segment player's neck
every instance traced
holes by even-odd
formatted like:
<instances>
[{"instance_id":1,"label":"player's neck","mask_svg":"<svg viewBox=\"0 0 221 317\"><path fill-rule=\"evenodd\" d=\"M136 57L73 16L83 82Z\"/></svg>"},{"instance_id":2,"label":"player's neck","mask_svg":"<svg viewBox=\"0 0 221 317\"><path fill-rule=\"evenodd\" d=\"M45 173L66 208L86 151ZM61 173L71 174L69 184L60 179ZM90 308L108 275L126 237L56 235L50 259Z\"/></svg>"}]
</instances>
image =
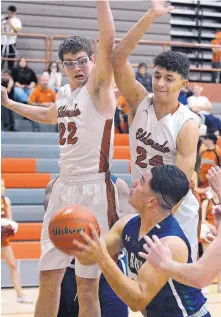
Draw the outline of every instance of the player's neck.
<instances>
[{"instance_id":1,"label":"player's neck","mask_svg":"<svg viewBox=\"0 0 221 317\"><path fill-rule=\"evenodd\" d=\"M155 113L158 120L159 120L170 113L174 113L176 110L179 104L179 101L175 99L174 101L169 101L167 102L159 100L155 98L153 102Z\"/></svg>"},{"instance_id":2,"label":"player's neck","mask_svg":"<svg viewBox=\"0 0 221 317\"><path fill-rule=\"evenodd\" d=\"M150 210L152 211L147 211L142 215L141 216L141 223L139 235L139 239L141 239L143 237L152 229L159 223L163 220L169 216L169 212L168 214L160 212L157 210Z\"/></svg>"}]
</instances>

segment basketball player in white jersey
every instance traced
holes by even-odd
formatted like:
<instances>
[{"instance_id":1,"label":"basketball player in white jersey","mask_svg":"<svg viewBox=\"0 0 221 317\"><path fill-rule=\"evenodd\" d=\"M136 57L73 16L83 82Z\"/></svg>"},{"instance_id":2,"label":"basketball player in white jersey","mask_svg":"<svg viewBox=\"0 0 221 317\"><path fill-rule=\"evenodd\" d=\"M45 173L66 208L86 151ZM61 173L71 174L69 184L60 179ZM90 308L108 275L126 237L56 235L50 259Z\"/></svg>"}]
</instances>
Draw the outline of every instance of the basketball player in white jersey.
<instances>
[{"instance_id":1,"label":"basketball player in white jersey","mask_svg":"<svg viewBox=\"0 0 221 317\"><path fill-rule=\"evenodd\" d=\"M188 58L182 54L170 51L167 51L157 56L154 63L154 71L152 80L153 86L153 94L149 94L146 90L135 78L134 71L128 60L129 57L143 35L156 19L166 14L171 11L173 7L165 7L165 1L152 0L149 9L136 25L131 28L115 49L113 53L113 66L116 83L121 93L127 101L130 107L131 118L130 133L130 143L132 175L133 179L139 179L143 173L149 170L154 166L168 164L175 165L183 171L190 182L195 165L198 136L198 122L195 114L178 102L178 98L180 91L186 87L188 83L187 77L190 65ZM191 244L193 260L197 259L198 243L197 231L199 215L198 217L199 204L197 200L190 190L175 215L176 218Z\"/></svg>"},{"instance_id":2,"label":"basketball player in white jersey","mask_svg":"<svg viewBox=\"0 0 221 317\"><path fill-rule=\"evenodd\" d=\"M115 208L115 191L109 176L110 162L112 155L114 131L113 120L116 103L112 81L113 77L111 58L114 43L115 33L114 24L109 1L97 1L99 33L99 46L95 65L92 45L89 39L76 36L64 40L61 44L59 50L59 56L69 80L69 84L62 87L58 93L56 103L49 108L31 106L18 103L8 99L6 89L2 88L2 105L34 121L49 124L54 124L58 123L60 135L60 158L59 162L60 168L60 176L54 184L47 210L44 217L41 241L41 257L39 265L40 273L40 283L39 294L34 317L53 317L57 316L60 294L60 285L66 268L73 258L56 250L48 237L48 225L52 216L62 208L75 203L85 205L94 211L102 230L107 231L118 218ZM97 265L89 267L82 266L76 259L75 269L77 277L78 295L80 310L79 317L100 317L100 310L98 296L98 279L100 275L100 271Z\"/></svg>"}]
</instances>

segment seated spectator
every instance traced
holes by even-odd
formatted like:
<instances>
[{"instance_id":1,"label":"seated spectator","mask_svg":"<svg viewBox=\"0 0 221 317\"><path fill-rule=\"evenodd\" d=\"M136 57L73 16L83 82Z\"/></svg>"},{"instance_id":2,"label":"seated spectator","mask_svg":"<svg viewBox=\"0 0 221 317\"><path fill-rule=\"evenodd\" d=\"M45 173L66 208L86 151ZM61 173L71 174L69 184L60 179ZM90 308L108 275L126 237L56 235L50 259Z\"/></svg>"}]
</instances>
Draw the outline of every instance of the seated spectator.
<instances>
[{"instance_id":1,"label":"seated spectator","mask_svg":"<svg viewBox=\"0 0 221 317\"><path fill-rule=\"evenodd\" d=\"M188 105L188 106L193 112L203 114L209 114L209 112L212 108L212 106L210 102L206 96L201 96L202 90L203 92L203 87L197 84L196 83L193 87L193 96L192 96L187 99Z\"/></svg>"},{"instance_id":2,"label":"seated spectator","mask_svg":"<svg viewBox=\"0 0 221 317\"><path fill-rule=\"evenodd\" d=\"M221 151L216 145L217 140L217 136L214 134L208 134L202 138L204 146L204 148L201 148L201 158L200 175L200 179L202 187L208 187L209 185L206 175L207 174L209 169L214 166L221 166Z\"/></svg>"},{"instance_id":3,"label":"seated spectator","mask_svg":"<svg viewBox=\"0 0 221 317\"><path fill-rule=\"evenodd\" d=\"M211 114L198 114L201 119L201 124L206 125L207 129L207 130L209 133L213 133L215 131L220 131L221 133L221 120L217 117Z\"/></svg>"},{"instance_id":4,"label":"seated spectator","mask_svg":"<svg viewBox=\"0 0 221 317\"><path fill-rule=\"evenodd\" d=\"M128 113L128 105L126 101L123 96L120 95L117 99L117 107L115 113L115 127L118 129L119 133L129 133Z\"/></svg>"},{"instance_id":5,"label":"seated spectator","mask_svg":"<svg viewBox=\"0 0 221 317\"><path fill-rule=\"evenodd\" d=\"M212 68L218 69L216 68L221 68L221 48L212 48ZM221 82L221 76L220 72L218 72L214 71L213 73L212 71L212 82L217 83ZM220 31L216 33L215 38L215 39L211 41L211 44L216 45L221 45L221 31Z\"/></svg>"},{"instance_id":6,"label":"seated spectator","mask_svg":"<svg viewBox=\"0 0 221 317\"><path fill-rule=\"evenodd\" d=\"M28 103L29 96L33 88L36 86L37 82L37 78L33 70L27 67L27 62L25 58L21 58L18 62L18 63L17 67L13 68L12 71L12 77L14 81L14 97L16 101L23 103Z\"/></svg>"},{"instance_id":7,"label":"seated spectator","mask_svg":"<svg viewBox=\"0 0 221 317\"><path fill-rule=\"evenodd\" d=\"M40 84L34 89L32 91L29 98L29 104L35 106L47 107L48 108L55 102L56 98L56 94L54 90L50 88L49 87L49 76L45 74L43 74L40 79ZM40 129L39 123L32 121L33 131L37 131L37 133Z\"/></svg>"},{"instance_id":8,"label":"seated spectator","mask_svg":"<svg viewBox=\"0 0 221 317\"><path fill-rule=\"evenodd\" d=\"M148 92L152 92L152 77L151 75L147 73L147 67L146 63L139 63L137 71L135 75L137 81L138 81L145 87Z\"/></svg>"},{"instance_id":9,"label":"seated spectator","mask_svg":"<svg viewBox=\"0 0 221 317\"><path fill-rule=\"evenodd\" d=\"M2 117L1 119L3 123L3 129L7 131L16 131L15 128L14 112L9 109L5 107L2 107L1 110ZM14 94L14 82L9 71L2 71L1 80L1 85L6 88L7 88L8 96L9 98L13 100Z\"/></svg>"},{"instance_id":10,"label":"seated spectator","mask_svg":"<svg viewBox=\"0 0 221 317\"><path fill-rule=\"evenodd\" d=\"M193 95L192 91L187 87L183 90L182 89L178 98L178 101L184 105L187 105L188 104L187 99L189 97Z\"/></svg>"},{"instance_id":11,"label":"seated spectator","mask_svg":"<svg viewBox=\"0 0 221 317\"><path fill-rule=\"evenodd\" d=\"M59 92L58 91L61 86L62 80L62 74L59 69L59 64L56 62L54 61L50 63L47 71L43 73L48 74L49 78L49 87L55 91L55 92Z\"/></svg>"}]
</instances>

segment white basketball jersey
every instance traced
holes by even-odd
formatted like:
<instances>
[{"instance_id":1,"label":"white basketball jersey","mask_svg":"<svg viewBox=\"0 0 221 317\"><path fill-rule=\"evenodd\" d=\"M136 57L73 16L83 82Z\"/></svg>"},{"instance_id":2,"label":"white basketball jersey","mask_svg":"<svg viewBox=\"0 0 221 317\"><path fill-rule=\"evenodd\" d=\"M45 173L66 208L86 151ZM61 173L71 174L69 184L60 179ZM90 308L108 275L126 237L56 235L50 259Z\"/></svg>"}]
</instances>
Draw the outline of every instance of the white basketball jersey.
<instances>
[{"instance_id":1,"label":"white basketball jersey","mask_svg":"<svg viewBox=\"0 0 221 317\"><path fill-rule=\"evenodd\" d=\"M160 120L157 120L153 104L153 95L148 95L139 106L130 129L131 168L133 179L140 179L143 173L150 170L152 167L160 165L176 165L177 149L176 145L177 137L181 129L185 122L191 119L195 120L199 123L198 117L184 105L180 104L175 112L167 115ZM198 247L197 230L199 215L198 217L199 204L196 198L190 190L175 215L175 216L190 242L192 249L193 260L196 259Z\"/></svg>"},{"instance_id":2,"label":"white basketball jersey","mask_svg":"<svg viewBox=\"0 0 221 317\"><path fill-rule=\"evenodd\" d=\"M111 160L113 153L114 130L113 119L106 119L99 115L88 93L86 84L82 87L77 89L72 92L69 85L66 85L61 87L57 95L56 103L58 111L58 117L60 153L59 165L61 174L68 175L78 175L99 173L108 171L110 168Z\"/></svg>"}]
</instances>

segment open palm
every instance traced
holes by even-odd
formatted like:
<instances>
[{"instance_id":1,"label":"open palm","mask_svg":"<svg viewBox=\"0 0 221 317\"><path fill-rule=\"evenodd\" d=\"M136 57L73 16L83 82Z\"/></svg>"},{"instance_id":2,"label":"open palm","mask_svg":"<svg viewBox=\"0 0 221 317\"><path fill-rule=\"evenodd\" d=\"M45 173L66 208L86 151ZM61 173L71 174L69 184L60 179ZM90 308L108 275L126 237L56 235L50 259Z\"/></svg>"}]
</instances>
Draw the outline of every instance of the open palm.
<instances>
[{"instance_id":1,"label":"open palm","mask_svg":"<svg viewBox=\"0 0 221 317\"><path fill-rule=\"evenodd\" d=\"M157 16L161 16L165 15L170 12L170 11L174 9L174 8L175 7L171 6L166 7L166 1L164 0L151 0L150 7L151 11L157 15Z\"/></svg>"}]
</instances>

